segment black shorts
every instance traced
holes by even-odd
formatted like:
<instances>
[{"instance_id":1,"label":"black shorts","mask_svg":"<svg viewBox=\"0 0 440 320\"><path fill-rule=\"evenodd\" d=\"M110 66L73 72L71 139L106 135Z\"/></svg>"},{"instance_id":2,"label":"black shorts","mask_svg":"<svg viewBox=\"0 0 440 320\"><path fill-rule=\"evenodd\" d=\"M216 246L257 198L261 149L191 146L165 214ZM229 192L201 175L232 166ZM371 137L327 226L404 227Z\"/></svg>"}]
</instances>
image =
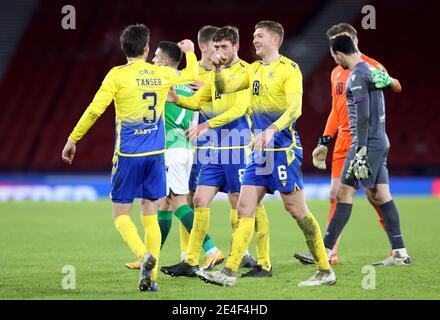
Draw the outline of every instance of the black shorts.
<instances>
[{"instance_id":1,"label":"black shorts","mask_svg":"<svg viewBox=\"0 0 440 320\"><path fill-rule=\"evenodd\" d=\"M340 179L340 182L358 189L360 186L359 181L363 187L370 189L374 188L378 184L389 184L389 177L387 165L387 159L389 148L376 150L367 150L367 155L371 171L371 175L365 180L359 180L355 178L353 174L347 175L347 171L349 167L351 161L354 157L356 152L355 147L351 147L346 157Z\"/></svg>"}]
</instances>

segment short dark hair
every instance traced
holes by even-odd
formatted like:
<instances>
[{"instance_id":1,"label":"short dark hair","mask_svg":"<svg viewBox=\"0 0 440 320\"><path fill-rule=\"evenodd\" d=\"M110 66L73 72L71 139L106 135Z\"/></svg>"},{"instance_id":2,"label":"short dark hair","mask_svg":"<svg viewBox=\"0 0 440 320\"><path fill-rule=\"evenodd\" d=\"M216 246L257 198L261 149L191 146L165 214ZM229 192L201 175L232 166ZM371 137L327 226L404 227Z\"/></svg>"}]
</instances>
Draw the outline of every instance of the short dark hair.
<instances>
[{"instance_id":1,"label":"short dark hair","mask_svg":"<svg viewBox=\"0 0 440 320\"><path fill-rule=\"evenodd\" d=\"M225 40L229 41L234 45L238 43L239 41L239 29L233 26L225 26L221 28L214 34L213 39L214 42L219 42Z\"/></svg>"},{"instance_id":2,"label":"short dark hair","mask_svg":"<svg viewBox=\"0 0 440 320\"><path fill-rule=\"evenodd\" d=\"M330 46L334 53L339 52L348 55L354 54L356 52L356 48L354 44L353 39L349 36L344 34L336 36L331 39L330 40Z\"/></svg>"},{"instance_id":3,"label":"short dark hair","mask_svg":"<svg viewBox=\"0 0 440 320\"><path fill-rule=\"evenodd\" d=\"M120 37L121 48L127 57L137 57L143 55L145 46L149 43L150 35L150 30L143 24L137 24L135 25L131 25L125 28Z\"/></svg>"},{"instance_id":4,"label":"short dark hair","mask_svg":"<svg viewBox=\"0 0 440 320\"><path fill-rule=\"evenodd\" d=\"M273 21L268 20L264 20L259 22L255 25L255 30L259 28L265 28L270 31L275 33L275 34L279 35L281 39L280 44L280 46L283 41L284 35L284 29L280 22Z\"/></svg>"},{"instance_id":5,"label":"short dark hair","mask_svg":"<svg viewBox=\"0 0 440 320\"><path fill-rule=\"evenodd\" d=\"M179 64L183 54L181 50L177 44L173 42L167 41L160 41L158 45L158 48L168 56L172 61L174 65L178 65Z\"/></svg>"},{"instance_id":6,"label":"short dark hair","mask_svg":"<svg viewBox=\"0 0 440 320\"><path fill-rule=\"evenodd\" d=\"M357 30L351 25L347 23L341 23L334 25L327 30L327 36L329 39L337 35L345 32L349 34L349 35L353 37L357 37Z\"/></svg>"},{"instance_id":7,"label":"short dark hair","mask_svg":"<svg viewBox=\"0 0 440 320\"><path fill-rule=\"evenodd\" d=\"M212 40L215 33L219 28L214 26L208 25L203 27L199 30L197 38L198 38L198 43L202 43L204 44Z\"/></svg>"}]
</instances>

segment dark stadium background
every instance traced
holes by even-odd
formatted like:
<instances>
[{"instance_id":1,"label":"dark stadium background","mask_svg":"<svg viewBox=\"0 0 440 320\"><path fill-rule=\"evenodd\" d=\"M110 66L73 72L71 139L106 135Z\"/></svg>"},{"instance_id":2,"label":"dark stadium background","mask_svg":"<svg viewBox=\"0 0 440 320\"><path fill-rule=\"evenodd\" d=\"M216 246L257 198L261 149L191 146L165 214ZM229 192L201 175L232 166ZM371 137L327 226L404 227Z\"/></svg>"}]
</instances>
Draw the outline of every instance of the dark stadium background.
<instances>
[{"instance_id":1,"label":"dark stadium background","mask_svg":"<svg viewBox=\"0 0 440 320\"><path fill-rule=\"evenodd\" d=\"M159 40L178 41L187 37L196 42L196 31L204 25L236 25L240 30L241 38L240 56L249 62L255 59L252 45L252 34L255 23L263 19L277 20L285 26L286 38L281 51L297 61L304 73L303 114L297 125L305 152L302 171L309 175L329 175L314 168L311 164L311 153L323 129L331 106L330 93L330 73L334 63L328 51L327 41L324 33L301 40L304 35L320 29L324 30L335 22L349 22L357 28L361 51L383 63L391 75L399 79L403 87L402 94L386 93L388 133L391 141L389 164L392 175L416 176L440 176L440 132L438 123L440 116L438 97L440 67L435 52L429 48L437 38L437 25L440 9L440 1L341 1L337 0L277 1L242 0L238 1L140 1L76 0L56 1L46 0L24 1L0 0L0 100L1 106L0 129L0 173L65 173L100 172L108 174L111 168L114 137L114 111L111 106L79 144L73 166L63 165L60 154L68 135L97 90L104 76L112 66L126 63L118 43L123 27L135 23L145 23L152 31L150 60ZM368 3L376 8L376 30L363 30L361 24L363 16L360 9ZM61 7L72 4L76 10L76 30L63 30Z\"/></svg>"}]
</instances>

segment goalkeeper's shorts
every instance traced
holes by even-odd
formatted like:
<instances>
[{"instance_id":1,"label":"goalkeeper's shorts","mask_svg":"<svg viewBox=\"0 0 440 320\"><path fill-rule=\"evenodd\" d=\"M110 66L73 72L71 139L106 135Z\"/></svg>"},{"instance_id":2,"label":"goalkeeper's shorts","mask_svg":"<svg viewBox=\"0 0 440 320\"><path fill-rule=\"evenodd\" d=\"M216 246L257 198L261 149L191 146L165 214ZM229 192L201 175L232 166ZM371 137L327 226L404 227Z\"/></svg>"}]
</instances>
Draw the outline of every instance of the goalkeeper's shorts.
<instances>
[{"instance_id":1,"label":"goalkeeper's shorts","mask_svg":"<svg viewBox=\"0 0 440 320\"><path fill-rule=\"evenodd\" d=\"M286 151L252 151L250 158L250 162L247 166L243 175L242 185L263 186L265 187L267 192L272 194L276 191L283 193L295 192L303 189L303 181L301 169L301 165L303 157L303 151L299 148L293 148Z\"/></svg>"},{"instance_id":2,"label":"goalkeeper's shorts","mask_svg":"<svg viewBox=\"0 0 440 320\"><path fill-rule=\"evenodd\" d=\"M135 198L154 200L165 197L167 192L165 163L164 153L140 157L126 157L115 155L113 159L113 166L111 179L112 187L110 195L112 202L117 203L128 204L132 203Z\"/></svg>"},{"instance_id":3,"label":"goalkeeper's shorts","mask_svg":"<svg viewBox=\"0 0 440 320\"><path fill-rule=\"evenodd\" d=\"M376 150L371 150L367 149L367 156L371 171L371 175L365 180L359 180L352 174L347 177L346 175L351 161L354 157L356 153L356 148L354 145L349 151L346 158L344 163L344 167L340 178L340 182L347 185L351 186L357 189L361 186L370 189L374 188L378 184L389 184L389 176L387 166L387 157L389 148L382 149Z\"/></svg>"}]
</instances>

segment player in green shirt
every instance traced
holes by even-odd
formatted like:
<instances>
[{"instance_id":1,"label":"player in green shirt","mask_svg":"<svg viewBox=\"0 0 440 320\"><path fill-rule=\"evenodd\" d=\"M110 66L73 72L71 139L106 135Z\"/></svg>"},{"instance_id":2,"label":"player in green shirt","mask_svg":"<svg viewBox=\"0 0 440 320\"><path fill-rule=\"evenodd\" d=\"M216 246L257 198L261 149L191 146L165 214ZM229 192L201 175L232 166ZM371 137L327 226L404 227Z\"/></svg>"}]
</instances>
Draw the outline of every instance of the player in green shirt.
<instances>
[{"instance_id":1,"label":"player in green shirt","mask_svg":"<svg viewBox=\"0 0 440 320\"><path fill-rule=\"evenodd\" d=\"M165 157L167 188L167 198L159 199L159 206L158 217L162 238L161 244L164 244L171 228L173 211L180 222L181 255L181 259L185 259L189 238L189 234L192 228L194 217L193 209L188 205L189 179L193 162L193 156L192 145L185 135L185 131L190 127L195 114L193 111L184 109L173 103L166 102L165 107L166 150ZM158 46L153 59L154 64L165 65L174 68L178 72L177 68L182 57L182 52L176 43L165 41L161 41ZM216 265L221 263L224 259L224 255L218 250L210 236L206 235L203 244L206 256L215 256L215 259L205 259L212 262L208 265L205 265L205 270L211 269ZM176 93L183 96L190 96L194 93L191 85L179 85L173 87ZM139 267L139 262L126 263L127 268L131 269L135 269Z\"/></svg>"}]
</instances>

